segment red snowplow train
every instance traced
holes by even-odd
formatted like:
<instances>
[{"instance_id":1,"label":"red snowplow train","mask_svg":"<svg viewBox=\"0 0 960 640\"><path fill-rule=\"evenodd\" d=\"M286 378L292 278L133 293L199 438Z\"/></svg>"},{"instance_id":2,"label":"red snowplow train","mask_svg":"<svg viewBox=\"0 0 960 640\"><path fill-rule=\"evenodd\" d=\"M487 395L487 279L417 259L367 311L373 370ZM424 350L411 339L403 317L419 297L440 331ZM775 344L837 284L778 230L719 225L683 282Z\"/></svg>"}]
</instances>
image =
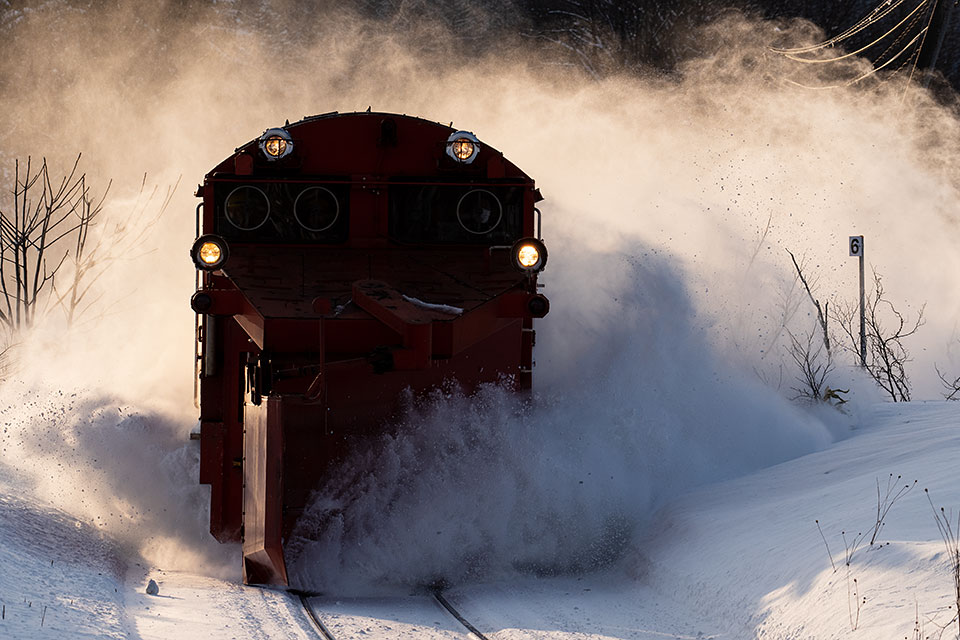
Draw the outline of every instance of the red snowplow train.
<instances>
[{"instance_id":1,"label":"red snowplow train","mask_svg":"<svg viewBox=\"0 0 960 640\"><path fill-rule=\"evenodd\" d=\"M398 415L404 390L421 393L452 379L468 392L483 383L506 381L520 391L531 388L533 320L547 315L550 302L538 291L537 276L546 264L547 252L539 237L539 193L530 177L471 133L415 117L372 112L318 115L268 131L241 147L207 174L198 190L197 238L190 252L199 274L191 305L197 316L197 375L200 404L200 483L211 485L210 532L221 542L242 541L244 581L257 584L287 584L283 545L313 492L353 444L382 430Z\"/></svg>"}]
</instances>

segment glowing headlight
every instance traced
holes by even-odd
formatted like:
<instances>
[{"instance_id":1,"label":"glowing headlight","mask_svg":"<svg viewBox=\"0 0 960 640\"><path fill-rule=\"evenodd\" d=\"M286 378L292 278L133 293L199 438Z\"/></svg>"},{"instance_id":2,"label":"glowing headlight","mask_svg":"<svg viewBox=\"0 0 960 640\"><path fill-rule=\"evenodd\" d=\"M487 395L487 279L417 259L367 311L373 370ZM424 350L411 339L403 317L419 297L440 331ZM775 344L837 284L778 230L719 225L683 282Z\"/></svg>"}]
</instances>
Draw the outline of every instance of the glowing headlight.
<instances>
[{"instance_id":1,"label":"glowing headlight","mask_svg":"<svg viewBox=\"0 0 960 640\"><path fill-rule=\"evenodd\" d=\"M541 271L545 266L547 258L547 253L545 245L539 240L532 238L526 238L517 242L512 249L512 255L515 266L522 270L533 273Z\"/></svg>"},{"instance_id":2,"label":"glowing headlight","mask_svg":"<svg viewBox=\"0 0 960 640\"><path fill-rule=\"evenodd\" d=\"M216 270L223 266L227 259L229 253L227 244L223 239L218 236L211 234L199 237L195 242L191 251L191 255L197 268L204 270Z\"/></svg>"},{"instance_id":3,"label":"glowing headlight","mask_svg":"<svg viewBox=\"0 0 960 640\"><path fill-rule=\"evenodd\" d=\"M526 244L519 249L517 256L518 263L524 268L532 268L539 262L540 258L539 250L534 245ZM217 257L219 257L219 249L217 252Z\"/></svg>"},{"instance_id":4,"label":"glowing headlight","mask_svg":"<svg viewBox=\"0 0 960 640\"><path fill-rule=\"evenodd\" d=\"M294 145L291 137L288 132L281 128L267 129L259 140L259 146L265 157L269 160L278 160L292 153Z\"/></svg>"},{"instance_id":5,"label":"glowing headlight","mask_svg":"<svg viewBox=\"0 0 960 640\"><path fill-rule=\"evenodd\" d=\"M264 142L264 149L269 156L278 157L285 155L287 148L287 142L279 136L271 136Z\"/></svg>"},{"instance_id":6,"label":"glowing headlight","mask_svg":"<svg viewBox=\"0 0 960 640\"><path fill-rule=\"evenodd\" d=\"M222 255L222 251L220 246L214 242L208 242L203 243L200 247L197 254L200 261L205 265L214 265L220 262Z\"/></svg>"},{"instance_id":7,"label":"glowing headlight","mask_svg":"<svg viewBox=\"0 0 960 640\"><path fill-rule=\"evenodd\" d=\"M457 162L463 164L469 164L473 162L479 152L480 147L478 139L472 133L464 131L460 131L452 134L448 139L446 149L447 155Z\"/></svg>"},{"instance_id":8,"label":"glowing headlight","mask_svg":"<svg viewBox=\"0 0 960 640\"><path fill-rule=\"evenodd\" d=\"M451 150L454 157L460 161L466 161L475 153L475 146L473 142L461 137L451 143Z\"/></svg>"}]
</instances>

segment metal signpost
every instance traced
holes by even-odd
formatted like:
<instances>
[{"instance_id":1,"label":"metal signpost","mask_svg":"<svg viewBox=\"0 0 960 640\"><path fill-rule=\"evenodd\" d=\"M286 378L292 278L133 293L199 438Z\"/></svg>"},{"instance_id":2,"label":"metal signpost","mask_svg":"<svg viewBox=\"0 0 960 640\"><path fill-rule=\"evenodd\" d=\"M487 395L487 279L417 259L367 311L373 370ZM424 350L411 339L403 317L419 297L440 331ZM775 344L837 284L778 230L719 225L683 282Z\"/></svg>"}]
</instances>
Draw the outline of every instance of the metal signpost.
<instances>
[{"instance_id":1,"label":"metal signpost","mask_svg":"<svg viewBox=\"0 0 960 640\"><path fill-rule=\"evenodd\" d=\"M864 240L863 236L849 236L849 255L859 259L860 309L860 350L861 366L866 367L866 342L865 319L865 294L864 271Z\"/></svg>"}]
</instances>

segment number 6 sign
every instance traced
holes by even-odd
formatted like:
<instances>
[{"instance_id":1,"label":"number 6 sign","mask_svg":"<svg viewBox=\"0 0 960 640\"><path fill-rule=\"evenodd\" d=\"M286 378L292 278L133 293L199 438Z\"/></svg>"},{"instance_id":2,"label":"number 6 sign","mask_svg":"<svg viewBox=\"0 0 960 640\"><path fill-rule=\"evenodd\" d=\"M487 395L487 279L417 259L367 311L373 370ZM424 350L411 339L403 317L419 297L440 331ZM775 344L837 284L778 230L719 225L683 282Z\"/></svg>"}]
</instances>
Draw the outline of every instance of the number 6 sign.
<instances>
[{"instance_id":1,"label":"number 6 sign","mask_svg":"<svg viewBox=\"0 0 960 640\"><path fill-rule=\"evenodd\" d=\"M860 302L860 354L861 366L866 367L866 342L865 319L865 296L864 273L864 243L863 236L849 236L849 256L858 258L859 266Z\"/></svg>"},{"instance_id":2,"label":"number 6 sign","mask_svg":"<svg viewBox=\"0 0 960 640\"><path fill-rule=\"evenodd\" d=\"M863 236L849 236L849 255L852 257L862 257L864 252Z\"/></svg>"}]
</instances>

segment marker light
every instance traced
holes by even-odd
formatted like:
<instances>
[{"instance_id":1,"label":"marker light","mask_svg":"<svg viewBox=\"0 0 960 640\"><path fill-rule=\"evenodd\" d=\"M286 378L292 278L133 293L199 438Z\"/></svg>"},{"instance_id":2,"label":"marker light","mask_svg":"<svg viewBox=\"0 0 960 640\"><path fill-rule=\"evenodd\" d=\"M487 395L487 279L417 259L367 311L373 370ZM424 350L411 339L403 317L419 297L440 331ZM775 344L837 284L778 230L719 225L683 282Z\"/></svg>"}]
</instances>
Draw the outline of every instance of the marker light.
<instances>
[{"instance_id":1,"label":"marker light","mask_svg":"<svg viewBox=\"0 0 960 640\"><path fill-rule=\"evenodd\" d=\"M460 131L452 134L448 139L446 149L446 153L455 161L462 164L469 164L473 162L479 152L480 147L478 139L472 133L464 131Z\"/></svg>"},{"instance_id":2,"label":"marker light","mask_svg":"<svg viewBox=\"0 0 960 640\"><path fill-rule=\"evenodd\" d=\"M210 234L199 237L195 242L191 251L191 255L197 268L210 271L218 269L225 263L229 254L228 247L225 241L217 235Z\"/></svg>"},{"instance_id":3,"label":"marker light","mask_svg":"<svg viewBox=\"0 0 960 640\"><path fill-rule=\"evenodd\" d=\"M537 294L528 299L527 308L533 318L543 318L548 313L550 308L549 301L546 297L541 294Z\"/></svg>"},{"instance_id":4,"label":"marker light","mask_svg":"<svg viewBox=\"0 0 960 640\"><path fill-rule=\"evenodd\" d=\"M545 245L539 240L532 238L526 238L517 242L511 251L515 266L522 270L533 273L541 271L545 266L547 259L547 253Z\"/></svg>"},{"instance_id":5,"label":"marker light","mask_svg":"<svg viewBox=\"0 0 960 640\"><path fill-rule=\"evenodd\" d=\"M205 313L211 309L213 305L213 300L210 295L202 291L196 291L191 298L191 308L197 313Z\"/></svg>"},{"instance_id":6,"label":"marker light","mask_svg":"<svg viewBox=\"0 0 960 640\"><path fill-rule=\"evenodd\" d=\"M291 137L288 132L281 128L274 128L266 130L259 140L259 146L265 157L271 161L280 159L292 153L294 145Z\"/></svg>"}]
</instances>

